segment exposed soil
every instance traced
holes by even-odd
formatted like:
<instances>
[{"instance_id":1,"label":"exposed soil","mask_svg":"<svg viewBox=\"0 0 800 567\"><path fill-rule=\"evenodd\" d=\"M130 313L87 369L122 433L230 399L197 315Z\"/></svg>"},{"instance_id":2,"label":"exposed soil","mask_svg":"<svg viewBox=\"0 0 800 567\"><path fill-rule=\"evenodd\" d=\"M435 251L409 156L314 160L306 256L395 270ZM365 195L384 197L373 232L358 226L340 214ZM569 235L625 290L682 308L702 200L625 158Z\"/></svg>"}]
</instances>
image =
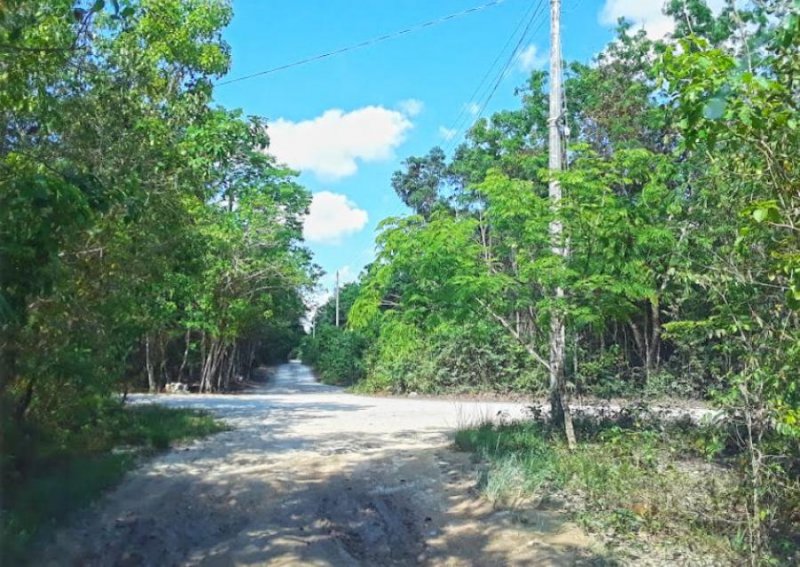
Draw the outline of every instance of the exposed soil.
<instances>
[{"instance_id":1,"label":"exposed soil","mask_svg":"<svg viewBox=\"0 0 800 567\"><path fill-rule=\"evenodd\" d=\"M295 362L279 368L270 384L241 394L221 396L197 395L131 396L134 403L156 403L210 409L234 429L166 453L129 474L121 485L55 535L34 560L35 565L103 565L142 566L197 565L397 565L486 566L603 564L592 540L557 511L539 511L522 523L506 512L496 510L476 492L476 471L468 456L451 451L453 429L486 418L518 418L526 412L523 404L460 402L411 399L357 397L315 382L309 368Z\"/></svg>"}]
</instances>

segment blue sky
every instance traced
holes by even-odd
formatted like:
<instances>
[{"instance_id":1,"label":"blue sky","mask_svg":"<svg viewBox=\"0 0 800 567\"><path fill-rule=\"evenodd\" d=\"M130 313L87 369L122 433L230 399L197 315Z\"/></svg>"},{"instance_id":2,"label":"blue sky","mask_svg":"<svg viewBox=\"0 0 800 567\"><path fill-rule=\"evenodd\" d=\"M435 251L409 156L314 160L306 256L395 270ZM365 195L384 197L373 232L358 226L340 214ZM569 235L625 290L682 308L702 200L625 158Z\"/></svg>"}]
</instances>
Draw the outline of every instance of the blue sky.
<instances>
[{"instance_id":1,"label":"blue sky","mask_svg":"<svg viewBox=\"0 0 800 567\"><path fill-rule=\"evenodd\" d=\"M534 0L505 0L498 5L362 49L217 88L216 100L225 106L268 118L273 152L282 161L301 171L300 182L315 194L310 216L306 221L306 239L320 266L329 274L321 284L330 289L333 274L338 268L345 279L354 279L363 266L374 258L375 227L383 218L408 212L391 189L390 178L406 156L424 154L434 145L450 148L459 116L466 127L474 118L474 93L489 70L492 83L515 45L508 45L498 66L491 67L514 31L538 1ZM345 46L487 3L490 0L233 0L234 18L225 35L232 49L232 67L228 78L240 77ZM663 34L670 26L660 15L661 0L563 0L563 51L565 59L589 61L610 39L615 18L625 16L655 35ZM517 58L482 114L516 106L513 89L523 83L530 69L545 65L549 49L548 9L546 5L535 20Z\"/></svg>"}]
</instances>

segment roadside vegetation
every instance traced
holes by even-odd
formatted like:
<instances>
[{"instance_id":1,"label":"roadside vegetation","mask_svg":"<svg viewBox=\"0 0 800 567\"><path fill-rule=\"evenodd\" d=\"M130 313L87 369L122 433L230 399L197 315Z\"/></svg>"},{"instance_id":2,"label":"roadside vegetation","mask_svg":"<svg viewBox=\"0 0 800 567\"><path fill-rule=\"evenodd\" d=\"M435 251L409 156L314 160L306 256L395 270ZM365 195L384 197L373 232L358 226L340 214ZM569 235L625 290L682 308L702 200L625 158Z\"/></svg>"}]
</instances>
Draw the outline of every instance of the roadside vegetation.
<instances>
[{"instance_id":1,"label":"roadside vegetation","mask_svg":"<svg viewBox=\"0 0 800 567\"><path fill-rule=\"evenodd\" d=\"M575 427L582 441L574 452L567 448L558 429L543 421L509 424L481 423L458 431L455 442L458 450L471 451L483 466L479 481L482 492L500 507L510 509L521 523L528 523L529 513L541 508L564 510L596 537L618 560L635 563L646 559L651 564L740 564L747 560L748 492L736 473L744 456L737 448L735 432L718 425L699 425L689 420L667 423L643 407L632 406L613 416L576 415ZM798 537L790 517L799 502L776 500L770 503L774 511L770 549L762 558L782 564L797 562Z\"/></svg>"},{"instance_id":2,"label":"roadside vegetation","mask_svg":"<svg viewBox=\"0 0 800 567\"><path fill-rule=\"evenodd\" d=\"M364 391L407 393L494 392L552 396L556 418L569 433L569 397L586 396L635 400L659 398L699 399L720 409L725 423L727 464L738 488L720 500L736 512L735 527L711 519L702 528L736 543L753 564L784 560L783 546L800 532L800 312L800 93L800 6L788 0L730 4L716 17L703 0L671 1L664 8L676 21L674 34L656 42L621 21L615 39L590 62L570 62L565 75L566 113L558 122L567 140L567 170L558 175L565 196L555 208L548 196L548 77L538 70L517 91L520 106L477 120L452 154L437 147L424 156L407 157L391 184L413 214L384 220L379 227L377 259L361 275L346 327L332 328L320 319L316 339L307 339L305 350L323 378ZM549 432L526 435L533 448L556 444L543 455L561 471L556 477L601 492L601 483L568 470L597 457L597 475L624 477L606 457L618 444L633 483L658 478L657 469L634 462L640 445L654 452L653 463L681 457L683 439L624 432L600 442L587 430L578 430L578 447L572 458L558 448L558 437ZM566 389L551 386L552 321L566 321L563 343ZM552 222L562 225L567 257L553 253ZM628 509L609 486L611 501L604 512ZM636 513L618 512L635 523ZM483 431L497 441L501 432Z\"/></svg>"},{"instance_id":3,"label":"roadside vegetation","mask_svg":"<svg viewBox=\"0 0 800 567\"><path fill-rule=\"evenodd\" d=\"M138 408L124 411L115 401L120 393L137 390L161 391L167 382L182 382L194 391L222 391L247 378L254 366L283 359L302 337L303 291L312 284L316 271L302 242L302 220L311 196L268 152L269 138L264 120L214 105L212 83L228 71L231 51L221 36L233 13L225 0L9 0L0 3L0 430L3 548L14 554L36 534L39 525L62 516L117 480L135 459L132 454L115 452L122 445L163 448L175 440L209 433L217 429L209 417L181 411Z\"/></svg>"},{"instance_id":4,"label":"roadside vegetation","mask_svg":"<svg viewBox=\"0 0 800 567\"><path fill-rule=\"evenodd\" d=\"M715 16L703 0L669 0L664 8L676 21L674 34L656 42L621 21L615 38L593 61L568 64L566 113L557 121L565 136L568 169L558 176L565 195L555 208L548 197L548 76L536 70L518 90L519 106L476 120L459 146L407 158L390 184L412 213L381 222L376 260L341 293L338 325L331 301L316 313L313 334L305 337L299 322L318 271L301 239L311 194L270 154L267 121L215 105L213 83L229 70L230 49L221 36L233 13L227 0L4 0L0 5L0 444L2 452L3 537L14 554L39 528L117 480L134 459L121 446L164 448L177 439L210 433L216 428L208 416L154 409L125 410L110 401L131 390L159 391L176 381L195 391L222 392L247 378L256 366L283 359L297 346L325 381L371 392L551 394L555 422L464 431L459 443L492 461L486 489L507 495L511 478L532 495L549 486L586 496L585 520L604 526L681 538L708 533L708 544L760 564L791 562L800 529L800 78L800 5L794 0L732 3ZM568 452L558 432L570 416L569 398L583 395L635 399L667 397L702 399L722 412L716 431L583 423L576 414L578 447ZM721 482L713 491L680 466L686 457L707 459ZM564 365L551 363L552 322L564 320L567 331L557 341ZM553 224L563 227L566 256L554 253ZM676 505L685 487L695 519ZM567 384L554 389L548 379L564 370Z\"/></svg>"},{"instance_id":5,"label":"roadside vegetation","mask_svg":"<svg viewBox=\"0 0 800 567\"><path fill-rule=\"evenodd\" d=\"M205 412L145 405L128 407L109 402L87 415L74 417L74 422L66 429L48 427L42 424L24 424L21 431L5 432L12 445L5 445L0 464L4 482L2 498L2 533L0 537L0 562L7 565L23 565L30 556L32 543L46 531L80 510L122 479L124 473L134 467L139 459L169 448L174 444L222 431L225 427Z\"/></svg>"}]
</instances>

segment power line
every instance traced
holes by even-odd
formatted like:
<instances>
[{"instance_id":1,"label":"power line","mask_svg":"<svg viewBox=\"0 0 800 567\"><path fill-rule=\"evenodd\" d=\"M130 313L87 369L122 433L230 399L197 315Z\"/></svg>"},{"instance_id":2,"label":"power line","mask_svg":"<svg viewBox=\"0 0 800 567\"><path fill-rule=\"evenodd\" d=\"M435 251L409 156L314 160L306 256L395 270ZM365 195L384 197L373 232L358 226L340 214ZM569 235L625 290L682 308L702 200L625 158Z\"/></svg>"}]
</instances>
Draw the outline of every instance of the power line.
<instances>
[{"instance_id":1,"label":"power line","mask_svg":"<svg viewBox=\"0 0 800 567\"><path fill-rule=\"evenodd\" d=\"M448 145L448 152L453 148L449 146L453 145L459 140L459 135L469 118L469 105L475 101L483 98L482 94L484 87L492 83L487 82L508 48L525 24L529 17L531 17L536 8L532 6L530 9L526 9L524 17L520 19L515 29L508 37L505 43L495 58L487 69L484 75L469 98L467 103L464 104L452 124L450 130L454 132L453 138L454 142Z\"/></svg>"},{"instance_id":2,"label":"power line","mask_svg":"<svg viewBox=\"0 0 800 567\"><path fill-rule=\"evenodd\" d=\"M498 77L489 94L484 101L476 117L476 118L480 118L485 110L486 107L496 92L499 86L505 77L509 69L515 60L521 48L536 17L536 13L529 21L523 33L509 57L502 71ZM544 1L540 0L538 6L544 6ZM540 29L542 24L540 24L539 29Z\"/></svg>"},{"instance_id":3,"label":"power line","mask_svg":"<svg viewBox=\"0 0 800 567\"><path fill-rule=\"evenodd\" d=\"M544 8L546 7L544 0L539 0L532 12L523 31L505 63L493 84L491 90L484 96L474 120L478 120L483 114L488 104L492 99L498 88L507 75L508 71L518 56L519 52L525 41L529 36L529 31L538 17L545 12ZM448 152L453 150L464 131L460 133L452 139L454 140L448 148ZM547 21L547 19L541 19L537 27L530 37L534 37Z\"/></svg>"},{"instance_id":4,"label":"power line","mask_svg":"<svg viewBox=\"0 0 800 567\"><path fill-rule=\"evenodd\" d=\"M503 3L506 0L492 0L490 2L455 13L417 24L401 30L379 36L334 50L312 56L262 71L216 83L216 86L222 86L277 72L351 51L356 50L402 36L425 28L430 27L461 17L474 13L480 12Z\"/></svg>"}]
</instances>

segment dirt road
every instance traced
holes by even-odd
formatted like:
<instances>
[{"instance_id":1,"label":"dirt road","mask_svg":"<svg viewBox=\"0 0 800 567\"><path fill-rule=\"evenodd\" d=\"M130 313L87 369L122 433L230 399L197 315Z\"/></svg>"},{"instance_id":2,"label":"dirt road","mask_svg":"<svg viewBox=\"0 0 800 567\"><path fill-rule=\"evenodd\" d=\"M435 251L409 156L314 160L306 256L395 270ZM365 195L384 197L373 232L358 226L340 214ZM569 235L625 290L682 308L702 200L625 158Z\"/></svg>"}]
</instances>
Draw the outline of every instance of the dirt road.
<instances>
[{"instance_id":1,"label":"dirt road","mask_svg":"<svg viewBox=\"0 0 800 567\"><path fill-rule=\"evenodd\" d=\"M454 402L430 400L358 397L317 383L307 367L293 362L280 367L274 380L262 389L239 395L137 396L134 401L210 409L234 429L164 454L128 475L125 481L69 527L61 530L35 563L45 565L107 565L112 566L227 565L440 565L444 566L567 565L593 563L590 539L555 513L543 512L527 518L526 524L518 523L510 513L495 510L475 491L476 473L467 456L451 451L452 431L462 423L503 412L509 419L523 415L522 405Z\"/></svg>"}]
</instances>

